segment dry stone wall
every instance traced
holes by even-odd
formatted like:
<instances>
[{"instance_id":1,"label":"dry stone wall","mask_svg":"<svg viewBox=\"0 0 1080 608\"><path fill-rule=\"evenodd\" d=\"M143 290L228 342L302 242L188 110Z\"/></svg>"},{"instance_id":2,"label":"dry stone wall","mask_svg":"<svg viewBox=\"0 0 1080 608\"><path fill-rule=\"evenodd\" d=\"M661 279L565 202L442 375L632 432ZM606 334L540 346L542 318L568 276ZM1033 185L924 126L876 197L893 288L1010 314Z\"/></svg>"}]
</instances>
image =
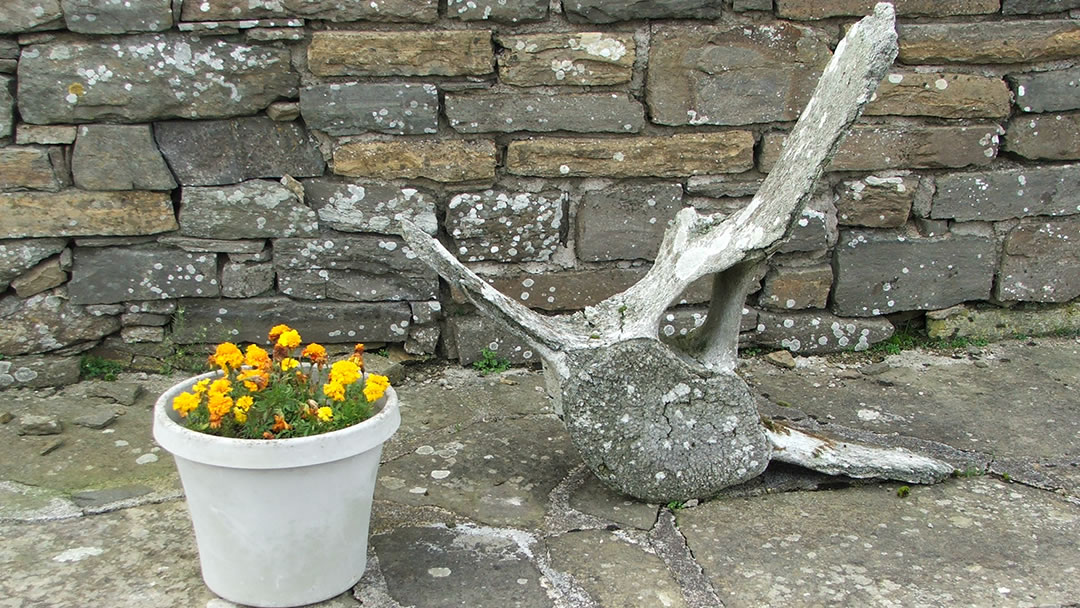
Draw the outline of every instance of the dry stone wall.
<instances>
[{"instance_id":1,"label":"dry stone wall","mask_svg":"<svg viewBox=\"0 0 1080 608\"><path fill-rule=\"evenodd\" d=\"M178 344L259 339L265 326L282 321L304 327L306 337L332 343L381 342L471 362L487 347L519 362L536 356L472 310L415 257L394 232L401 217L417 222L508 295L544 312L582 309L632 284L648 269L668 221L684 206L728 214L744 206L778 157L786 136L846 26L873 8L870 0L373 0L6 0L0 4L0 354L5 360L0 385L48 383L48 363L92 348L148 366ZM898 62L837 154L822 185L746 304L743 325L745 341L807 353L866 347L891 335L893 320L966 303L1064 303L1080 296L1080 7L1076 0L897 0L900 46ZM711 286L702 281L688 289L660 327L661 336L679 337L702 323Z\"/></svg>"}]
</instances>

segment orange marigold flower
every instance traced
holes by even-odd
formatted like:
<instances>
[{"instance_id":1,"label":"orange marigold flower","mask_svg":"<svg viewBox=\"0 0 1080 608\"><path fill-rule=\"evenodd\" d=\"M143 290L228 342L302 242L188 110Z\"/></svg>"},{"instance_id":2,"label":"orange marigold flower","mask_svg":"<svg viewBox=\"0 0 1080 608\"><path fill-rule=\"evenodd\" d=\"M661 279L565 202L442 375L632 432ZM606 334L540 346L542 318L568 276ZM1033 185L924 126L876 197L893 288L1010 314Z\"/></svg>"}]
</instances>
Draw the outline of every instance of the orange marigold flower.
<instances>
[{"instance_id":1,"label":"orange marigold flower","mask_svg":"<svg viewBox=\"0 0 1080 608\"><path fill-rule=\"evenodd\" d=\"M292 428L292 426L284 420L283 416L279 414L274 414L274 422L271 428L271 432L276 433L284 430L288 430Z\"/></svg>"},{"instance_id":2,"label":"orange marigold flower","mask_svg":"<svg viewBox=\"0 0 1080 608\"><path fill-rule=\"evenodd\" d=\"M236 345L228 341L217 346L214 354L210 356L209 361L213 366L219 367L227 373L231 369L235 369L241 367L244 363L244 356Z\"/></svg>"},{"instance_id":3,"label":"orange marigold flower","mask_svg":"<svg viewBox=\"0 0 1080 608\"><path fill-rule=\"evenodd\" d=\"M352 355L348 359L353 362L363 371L364 365L363 360L363 356L365 349L364 344L360 343L355 345Z\"/></svg>"},{"instance_id":4,"label":"orange marigold flower","mask_svg":"<svg viewBox=\"0 0 1080 608\"><path fill-rule=\"evenodd\" d=\"M268 385L269 381L265 371L256 369L246 369L239 374L238 379L242 381L246 389L250 392L258 392L264 389Z\"/></svg>"},{"instance_id":5,"label":"orange marigold flower","mask_svg":"<svg viewBox=\"0 0 1080 608\"><path fill-rule=\"evenodd\" d=\"M288 349L296 348L302 341L299 333L294 330L289 330L280 335L277 340L276 345L281 345Z\"/></svg>"},{"instance_id":6,"label":"orange marigold flower","mask_svg":"<svg viewBox=\"0 0 1080 608\"><path fill-rule=\"evenodd\" d=\"M315 343L311 343L302 351L301 356L309 359L314 364L320 366L325 365L328 361L327 350L322 346Z\"/></svg>"},{"instance_id":7,"label":"orange marigold flower","mask_svg":"<svg viewBox=\"0 0 1080 608\"><path fill-rule=\"evenodd\" d=\"M257 345L252 344L247 347L245 354L245 363L250 367L262 371L270 371L272 364L268 352Z\"/></svg>"},{"instance_id":8,"label":"orange marigold flower","mask_svg":"<svg viewBox=\"0 0 1080 608\"><path fill-rule=\"evenodd\" d=\"M273 434L269 431L265 431L262 436L265 439L273 439L275 438Z\"/></svg>"},{"instance_id":9,"label":"orange marigold flower","mask_svg":"<svg viewBox=\"0 0 1080 608\"><path fill-rule=\"evenodd\" d=\"M211 383L209 387L208 392L211 397L217 395L226 395L232 392L232 383L226 378L218 378Z\"/></svg>"},{"instance_id":10,"label":"orange marigold flower","mask_svg":"<svg viewBox=\"0 0 1080 608\"><path fill-rule=\"evenodd\" d=\"M286 332L293 331L288 325L280 324L273 327L268 334L269 342L276 343L281 335Z\"/></svg>"}]
</instances>

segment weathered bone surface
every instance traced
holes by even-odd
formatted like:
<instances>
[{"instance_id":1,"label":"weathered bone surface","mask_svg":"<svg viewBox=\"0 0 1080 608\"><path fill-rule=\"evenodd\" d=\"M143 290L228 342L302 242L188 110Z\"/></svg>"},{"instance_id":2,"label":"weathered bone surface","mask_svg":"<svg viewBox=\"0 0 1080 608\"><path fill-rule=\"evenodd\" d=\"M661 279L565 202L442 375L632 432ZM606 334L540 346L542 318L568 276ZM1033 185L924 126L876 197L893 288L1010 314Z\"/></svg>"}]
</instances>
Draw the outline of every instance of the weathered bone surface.
<instances>
[{"instance_id":1,"label":"weathered bone surface","mask_svg":"<svg viewBox=\"0 0 1080 608\"><path fill-rule=\"evenodd\" d=\"M788 231L847 129L855 121L897 54L893 7L881 2L872 15L852 27L825 70L812 97L788 139L785 151L749 205L729 218L700 214L690 207L679 212L666 234L653 267L639 283L582 313L552 317L540 315L495 290L456 259L440 243L405 220L401 231L412 250L448 281L458 286L479 310L499 320L535 347L544 360L552 394L559 402L570 436L592 471L610 487L641 499L658 502L704 497L760 474L772 457L830 473L934 481L948 465L901 450L832 442L790 429L785 433L765 431L744 381L734 373L740 315L750 278ZM693 335L687 353L676 351L657 340L660 317L687 285L704 275L713 275L713 295L706 324Z\"/></svg>"}]
</instances>

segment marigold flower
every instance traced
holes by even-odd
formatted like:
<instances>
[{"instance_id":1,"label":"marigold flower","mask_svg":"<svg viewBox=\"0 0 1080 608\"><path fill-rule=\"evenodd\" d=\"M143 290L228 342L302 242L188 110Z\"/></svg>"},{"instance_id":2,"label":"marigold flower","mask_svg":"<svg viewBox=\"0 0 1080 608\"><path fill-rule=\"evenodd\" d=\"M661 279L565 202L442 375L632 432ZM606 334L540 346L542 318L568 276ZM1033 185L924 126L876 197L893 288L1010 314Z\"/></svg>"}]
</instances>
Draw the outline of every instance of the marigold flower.
<instances>
[{"instance_id":1,"label":"marigold flower","mask_svg":"<svg viewBox=\"0 0 1080 608\"><path fill-rule=\"evenodd\" d=\"M208 390L210 396L219 395L226 395L232 392L232 383L226 378L218 378L211 383Z\"/></svg>"},{"instance_id":2,"label":"marigold flower","mask_svg":"<svg viewBox=\"0 0 1080 608\"><path fill-rule=\"evenodd\" d=\"M280 324L273 327L268 334L268 338L270 343L276 343L281 335L286 332L293 331L292 328L284 324Z\"/></svg>"},{"instance_id":3,"label":"marigold flower","mask_svg":"<svg viewBox=\"0 0 1080 608\"><path fill-rule=\"evenodd\" d=\"M211 381L208 377L194 384L193 391L195 395L200 396L205 393Z\"/></svg>"},{"instance_id":4,"label":"marigold flower","mask_svg":"<svg viewBox=\"0 0 1080 608\"><path fill-rule=\"evenodd\" d=\"M283 371L288 371L295 368L299 366L300 364L298 360L290 357L287 357L281 361L280 366Z\"/></svg>"},{"instance_id":5,"label":"marigold flower","mask_svg":"<svg viewBox=\"0 0 1080 608\"><path fill-rule=\"evenodd\" d=\"M250 395L245 395L240 397L236 401L236 407L240 408L246 413L252 407L253 403L253 399Z\"/></svg>"},{"instance_id":6,"label":"marigold flower","mask_svg":"<svg viewBox=\"0 0 1080 608\"><path fill-rule=\"evenodd\" d=\"M184 392L177 396L173 402L173 407L179 414L181 418L186 417L192 411L198 408L202 398L197 394Z\"/></svg>"},{"instance_id":7,"label":"marigold flower","mask_svg":"<svg viewBox=\"0 0 1080 608\"><path fill-rule=\"evenodd\" d=\"M331 380L331 382L323 385L323 393L329 398L335 401L344 401L345 397L345 386L339 382Z\"/></svg>"},{"instance_id":8,"label":"marigold flower","mask_svg":"<svg viewBox=\"0 0 1080 608\"><path fill-rule=\"evenodd\" d=\"M272 364L268 352L257 345L252 344L247 347L245 354L245 363L250 367L260 371L270 371Z\"/></svg>"},{"instance_id":9,"label":"marigold flower","mask_svg":"<svg viewBox=\"0 0 1080 608\"><path fill-rule=\"evenodd\" d=\"M296 348L302 341L299 333L294 330L290 330L281 334L278 338L276 344L289 349Z\"/></svg>"},{"instance_id":10,"label":"marigold flower","mask_svg":"<svg viewBox=\"0 0 1080 608\"><path fill-rule=\"evenodd\" d=\"M365 387L363 391L365 398L370 402L376 401L382 397L389 386L388 377L375 374L370 374L367 379Z\"/></svg>"},{"instance_id":11,"label":"marigold flower","mask_svg":"<svg viewBox=\"0 0 1080 608\"><path fill-rule=\"evenodd\" d=\"M271 432L276 433L280 432L280 431L292 429L292 425L286 422L283 417L279 414L274 414L274 422L271 428Z\"/></svg>"},{"instance_id":12,"label":"marigold flower","mask_svg":"<svg viewBox=\"0 0 1080 608\"><path fill-rule=\"evenodd\" d=\"M234 418L236 422L242 424L246 423L247 417L247 412L238 406L234 406L232 411Z\"/></svg>"},{"instance_id":13,"label":"marigold flower","mask_svg":"<svg viewBox=\"0 0 1080 608\"><path fill-rule=\"evenodd\" d=\"M364 367L363 359L363 355L365 350L364 344L358 342L355 346L352 354L348 360L354 362L362 371Z\"/></svg>"},{"instance_id":14,"label":"marigold flower","mask_svg":"<svg viewBox=\"0 0 1080 608\"><path fill-rule=\"evenodd\" d=\"M266 374L268 370L265 371L257 369L245 369L238 375L238 379L242 381L246 389L250 392L259 392L268 386L269 380Z\"/></svg>"},{"instance_id":15,"label":"marigold flower","mask_svg":"<svg viewBox=\"0 0 1080 608\"><path fill-rule=\"evenodd\" d=\"M360 367L354 362L349 360L335 362L331 367L329 378L331 382L337 382L345 386L350 385L359 379L361 372Z\"/></svg>"},{"instance_id":16,"label":"marigold flower","mask_svg":"<svg viewBox=\"0 0 1080 608\"><path fill-rule=\"evenodd\" d=\"M213 365L219 367L227 373L231 369L236 369L243 365L244 361L244 356L236 345L230 342L226 342L218 345L213 355L209 358L209 362Z\"/></svg>"},{"instance_id":17,"label":"marigold flower","mask_svg":"<svg viewBox=\"0 0 1080 608\"><path fill-rule=\"evenodd\" d=\"M265 431L262 436L265 439L273 439L276 437L269 431Z\"/></svg>"},{"instance_id":18,"label":"marigold flower","mask_svg":"<svg viewBox=\"0 0 1080 608\"><path fill-rule=\"evenodd\" d=\"M320 366L325 365L328 361L327 351L324 347L316 343L311 343L302 351L301 356L309 359L314 364Z\"/></svg>"},{"instance_id":19,"label":"marigold flower","mask_svg":"<svg viewBox=\"0 0 1080 608\"><path fill-rule=\"evenodd\" d=\"M317 414L320 421L325 422L330 422L333 418L333 410L329 407L324 406L317 409Z\"/></svg>"}]
</instances>

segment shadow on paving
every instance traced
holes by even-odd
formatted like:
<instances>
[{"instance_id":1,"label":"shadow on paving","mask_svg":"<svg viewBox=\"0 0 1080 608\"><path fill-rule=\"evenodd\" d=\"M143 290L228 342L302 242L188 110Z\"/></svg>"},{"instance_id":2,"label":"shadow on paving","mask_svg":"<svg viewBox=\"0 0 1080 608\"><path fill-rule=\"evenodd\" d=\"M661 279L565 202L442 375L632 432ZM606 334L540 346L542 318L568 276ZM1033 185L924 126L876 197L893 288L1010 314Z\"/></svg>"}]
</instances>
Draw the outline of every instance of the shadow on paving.
<instances>
[{"instance_id":1,"label":"shadow on paving","mask_svg":"<svg viewBox=\"0 0 1080 608\"><path fill-rule=\"evenodd\" d=\"M1002 343L958 355L905 352L873 367L870 359L807 357L792 371L753 358L740 368L763 398L766 413L809 424L889 435L888 440L971 463L969 473L934 486L914 486L901 498L898 483L833 478L774 463L761 478L706 501L661 506L637 502L609 491L585 469L542 390L541 373L522 369L484 378L462 368L418 367L401 386L403 427L386 448L377 488L368 569L356 589L319 606L378 608L469 606L580 608L638 606L701 608L720 606L1064 606L1080 597L1075 547L1080 546L1079 456L1080 342L1061 339ZM149 406L172 378L129 376L122 379L146 389L128 405L98 395L102 389L85 383L57 391L7 391L0 411L56 415L64 424L62 446L41 455L46 438L17 436L13 421L0 427L0 601L0 606L229 607L203 586L185 504L179 499L171 459L150 440ZM80 395L98 407L124 410L105 429L72 425Z\"/></svg>"}]
</instances>

